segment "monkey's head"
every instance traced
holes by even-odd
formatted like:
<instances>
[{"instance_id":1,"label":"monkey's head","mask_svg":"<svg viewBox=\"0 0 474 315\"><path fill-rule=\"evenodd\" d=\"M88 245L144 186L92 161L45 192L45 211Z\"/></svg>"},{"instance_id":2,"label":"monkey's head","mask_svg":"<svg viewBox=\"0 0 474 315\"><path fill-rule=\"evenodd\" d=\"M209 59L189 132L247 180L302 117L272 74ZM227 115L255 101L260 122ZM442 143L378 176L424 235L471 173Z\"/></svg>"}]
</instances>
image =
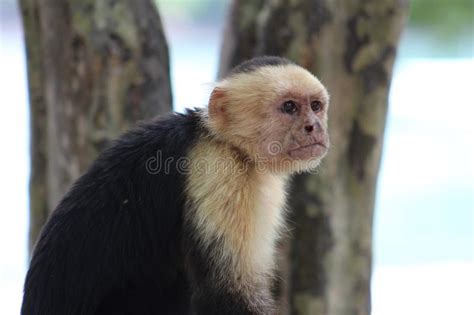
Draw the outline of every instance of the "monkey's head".
<instances>
[{"instance_id":1,"label":"monkey's head","mask_svg":"<svg viewBox=\"0 0 474 315\"><path fill-rule=\"evenodd\" d=\"M329 103L328 92L318 79L305 69L285 59L277 57L259 57L245 62L233 69L230 75L217 83L210 97L208 112L209 116L208 124L215 134L244 153L253 161L257 161L260 165L271 166L273 170L289 173L308 170L317 166L329 149L329 139L327 129L327 111Z\"/></svg>"}]
</instances>

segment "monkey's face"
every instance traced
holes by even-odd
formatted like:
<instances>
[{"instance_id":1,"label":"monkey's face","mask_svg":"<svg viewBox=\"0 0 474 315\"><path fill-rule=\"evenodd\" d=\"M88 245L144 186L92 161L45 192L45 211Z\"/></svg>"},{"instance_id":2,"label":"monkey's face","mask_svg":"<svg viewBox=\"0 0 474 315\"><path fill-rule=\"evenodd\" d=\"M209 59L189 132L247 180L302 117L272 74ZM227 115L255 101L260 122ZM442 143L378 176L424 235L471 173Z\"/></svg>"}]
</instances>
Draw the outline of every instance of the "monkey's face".
<instances>
[{"instance_id":1,"label":"monkey's face","mask_svg":"<svg viewBox=\"0 0 474 315\"><path fill-rule=\"evenodd\" d=\"M327 116L328 100L327 93L322 89L316 92L312 91L307 92L294 90L287 94L279 97L273 102L269 104L266 114L268 118L262 125L262 134L258 148L259 154L270 161L277 169L289 172L298 171L302 171L316 167L327 152L329 145L329 138L327 130Z\"/></svg>"},{"instance_id":2,"label":"monkey's face","mask_svg":"<svg viewBox=\"0 0 474 315\"><path fill-rule=\"evenodd\" d=\"M329 145L329 138L327 130L327 111L329 103L329 97L326 90L319 80L306 70L296 65L268 66L249 73L238 74L223 82L213 92L209 106L210 126L228 141L248 154L260 167L288 173L308 170L316 167L327 152Z\"/></svg>"}]
</instances>

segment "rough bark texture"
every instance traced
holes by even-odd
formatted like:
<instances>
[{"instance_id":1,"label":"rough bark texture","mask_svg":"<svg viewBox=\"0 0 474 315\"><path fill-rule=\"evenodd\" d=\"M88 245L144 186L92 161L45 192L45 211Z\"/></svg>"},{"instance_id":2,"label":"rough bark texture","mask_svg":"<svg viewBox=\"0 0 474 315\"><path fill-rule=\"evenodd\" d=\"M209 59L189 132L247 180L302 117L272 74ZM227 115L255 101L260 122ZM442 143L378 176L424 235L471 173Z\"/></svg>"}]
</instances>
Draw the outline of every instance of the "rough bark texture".
<instances>
[{"instance_id":1,"label":"rough bark texture","mask_svg":"<svg viewBox=\"0 0 474 315\"><path fill-rule=\"evenodd\" d=\"M69 0L65 1L43 0L20 0L24 25L28 62L29 89L30 93L31 133L30 227L30 250L35 241L38 233L48 215L71 184L87 167L100 151L112 140L138 120L150 117L171 110L171 97L168 50L159 15L151 0Z\"/></svg>"},{"instance_id":2,"label":"rough bark texture","mask_svg":"<svg viewBox=\"0 0 474 315\"><path fill-rule=\"evenodd\" d=\"M243 60L254 56L267 54L285 56L310 70L319 77L328 88L331 95L329 118L332 147L317 175L305 175L295 178L290 204L291 220L294 224L291 241L281 247L288 255L283 262L282 277L285 281L279 286L282 302L281 314L370 314L370 286L372 250L372 222L377 176L379 168L387 109L387 100L396 48L408 9L406 0L369 0L365 1L327 0L267 0L263 1L241 0L233 2L224 39L220 69L220 76L225 75L229 69Z\"/></svg>"}]
</instances>

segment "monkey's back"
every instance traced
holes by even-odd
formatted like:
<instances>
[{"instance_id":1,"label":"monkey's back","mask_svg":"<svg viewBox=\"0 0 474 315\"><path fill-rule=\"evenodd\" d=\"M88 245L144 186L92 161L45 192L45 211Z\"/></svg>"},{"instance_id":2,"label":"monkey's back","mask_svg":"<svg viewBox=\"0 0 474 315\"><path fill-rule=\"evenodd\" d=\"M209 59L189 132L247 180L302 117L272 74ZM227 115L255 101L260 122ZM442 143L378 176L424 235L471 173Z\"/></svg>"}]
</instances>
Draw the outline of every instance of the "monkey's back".
<instances>
[{"instance_id":1,"label":"monkey's back","mask_svg":"<svg viewBox=\"0 0 474 315\"><path fill-rule=\"evenodd\" d=\"M184 198L184 175L186 164L181 162L201 131L199 114L195 111L189 111L185 114L174 114L145 123L125 134L99 156L89 169L74 185L61 201L43 229L34 251L26 280L22 314L175 314L181 312L176 306L182 306L182 313L188 308L189 294L184 276L181 245Z\"/></svg>"}]
</instances>

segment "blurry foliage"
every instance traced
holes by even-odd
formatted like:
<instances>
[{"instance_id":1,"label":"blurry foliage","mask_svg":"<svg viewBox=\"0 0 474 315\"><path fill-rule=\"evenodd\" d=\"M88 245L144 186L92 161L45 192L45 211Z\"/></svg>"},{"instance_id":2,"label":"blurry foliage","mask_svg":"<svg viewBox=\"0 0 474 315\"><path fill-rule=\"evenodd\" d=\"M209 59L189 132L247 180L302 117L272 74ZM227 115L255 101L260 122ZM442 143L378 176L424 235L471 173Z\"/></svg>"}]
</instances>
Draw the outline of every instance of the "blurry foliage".
<instances>
[{"instance_id":1,"label":"blurry foliage","mask_svg":"<svg viewBox=\"0 0 474 315\"><path fill-rule=\"evenodd\" d=\"M472 37L473 30L474 8L474 0L412 0L411 3L410 26L423 29L425 31L430 31L442 37L446 39L456 35L465 36L470 33Z\"/></svg>"},{"instance_id":2,"label":"blurry foliage","mask_svg":"<svg viewBox=\"0 0 474 315\"><path fill-rule=\"evenodd\" d=\"M473 33L474 7L474 0L410 0L411 4L410 27L420 28L424 31L430 31L446 39L458 35L465 36ZM201 23L213 23L224 18L227 7L231 0L154 0L161 11L166 13L170 18L180 18L194 22L198 21ZM0 10L5 10L15 4L16 0L0 0Z\"/></svg>"},{"instance_id":3,"label":"blurry foliage","mask_svg":"<svg viewBox=\"0 0 474 315\"><path fill-rule=\"evenodd\" d=\"M225 14L230 0L154 0L161 12L166 12L167 14L180 19L190 20L192 22L196 22L212 24L225 18Z\"/></svg>"},{"instance_id":4,"label":"blurry foliage","mask_svg":"<svg viewBox=\"0 0 474 315\"><path fill-rule=\"evenodd\" d=\"M449 37L461 33L472 32L474 15L474 0L411 0L410 26L434 32L444 37ZM220 19L225 12L230 0L155 0L159 7L170 15L176 17L188 18L194 21L207 21L212 22L213 20Z\"/></svg>"},{"instance_id":5,"label":"blurry foliage","mask_svg":"<svg viewBox=\"0 0 474 315\"><path fill-rule=\"evenodd\" d=\"M472 55L474 43L473 35L474 5L474 0L409 0L411 4L411 11L407 35L402 42L401 49L403 55L413 57L460 57L468 55ZM212 27L222 22L226 18L226 14L230 0L155 0L164 19L173 20L181 22L203 24Z\"/></svg>"}]
</instances>

